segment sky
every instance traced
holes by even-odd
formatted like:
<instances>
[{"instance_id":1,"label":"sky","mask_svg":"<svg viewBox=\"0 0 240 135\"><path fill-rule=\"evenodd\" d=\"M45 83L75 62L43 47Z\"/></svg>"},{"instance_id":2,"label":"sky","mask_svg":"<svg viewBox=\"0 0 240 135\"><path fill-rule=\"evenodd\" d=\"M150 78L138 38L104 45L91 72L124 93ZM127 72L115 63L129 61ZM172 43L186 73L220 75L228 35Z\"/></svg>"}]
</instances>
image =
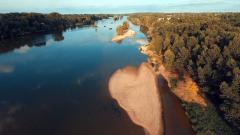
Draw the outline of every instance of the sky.
<instances>
[{"instance_id":1,"label":"sky","mask_svg":"<svg viewBox=\"0 0 240 135\"><path fill-rule=\"evenodd\" d=\"M52 12L67 13L124 13L147 12L240 12L240 0L0 0L0 13L15 12L37 12L48 13Z\"/></svg>"}]
</instances>

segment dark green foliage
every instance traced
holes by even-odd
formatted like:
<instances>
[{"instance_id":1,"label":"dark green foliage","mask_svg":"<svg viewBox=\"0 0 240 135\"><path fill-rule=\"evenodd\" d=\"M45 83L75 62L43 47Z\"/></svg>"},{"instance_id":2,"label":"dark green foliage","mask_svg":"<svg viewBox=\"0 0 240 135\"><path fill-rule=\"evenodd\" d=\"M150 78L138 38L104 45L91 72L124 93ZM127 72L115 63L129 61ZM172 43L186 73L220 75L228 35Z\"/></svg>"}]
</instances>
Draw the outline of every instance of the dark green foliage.
<instances>
[{"instance_id":1,"label":"dark green foliage","mask_svg":"<svg viewBox=\"0 0 240 135\"><path fill-rule=\"evenodd\" d=\"M200 87L201 91L205 93L212 102L222 117L233 127L240 130L240 13L225 13L227 14L214 13L210 14L152 14L132 15L130 20L148 28L145 34L151 37L150 40L155 42L151 42L154 50L165 56L164 57L163 62L167 68L172 68L183 72L187 71L197 83ZM159 18L166 18L171 16L171 20L159 20ZM157 43L155 38L160 39Z\"/></svg>"},{"instance_id":2,"label":"dark green foliage","mask_svg":"<svg viewBox=\"0 0 240 135\"><path fill-rule=\"evenodd\" d=\"M173 51L170 49L169 49L165 51L164 54L164 60L163 61L166 67L168 68L172 68L174 64L175 59L175 55Z\"/></svg>"},{"instance_id":3,"label":"dark green foliage","mask_svg":"<svg viewBox=\"0 0 240 135\"><path fill-rule=\"evenodd\" d=\"M192 124L192 128L197 132L197 135L230 135L234 134L234 130L233 132L218 116L215 112L217 112L216 111L213 105L209 103L207 108L203 108L200 106L196 104L190 103L183 103L183 107L184 107L190 120Z\"/></svg>"},{"instance_id":4,"label":"dark green foliage","mask_svg":"<svg viewBox=\"0 0 240 135\"><path fill-rule=\"evenodd\" d=\"M30 34L47 32L62 31L66 30L68 28L73 28L77 26L90 25L94 24L95 21L108 17L108 15L62 15L58 13L43 14L37 13L9 13L7 14L0 14L0 39L13 38L21 36Z\"/></svg>"},{"instance_id":5,"label":"dark green foliage","mask_svg":"<svg viewBox=\"0 0 240 135\"><path fill-rule=\"evenodd\" d=\"M117 35L123 35L124 33L123 27L120 25L118 27L117 25L116 31Z\"/></svg>"},{"instance_id":6,"label":"dark green foliage","mask_svg":"<svg viewBox=\"0 0 240 135\"><path fill-rule=\"evenodd\" d=\"M125 21L123 24L122 28L124 29L122 30L128 30L129 29L129 25L128 21Z\"/></svg>"},{"instance_id":7,"label":"dark green foliage","mask_svg":"<svg viewBox=\"0 0 240 135\"><path fill-rule=\"evenodd\" d=\"M163 41L162 37L158 36L157 36L153 38L150 45L150 49L158 53L162 52L163 48L162 41L163 43Z\"/></svg>"},{"instance_id":8,"label":"dark green foliage","mask_svg":"<svg viewBox=\"0 0 240 135\"><path fill-rule=\"evenodd\" d=\"M177 86L177 79L173 78L171 78L170 81L170 85L172 90L174 90Z\"/></svg>"}]
</instances>

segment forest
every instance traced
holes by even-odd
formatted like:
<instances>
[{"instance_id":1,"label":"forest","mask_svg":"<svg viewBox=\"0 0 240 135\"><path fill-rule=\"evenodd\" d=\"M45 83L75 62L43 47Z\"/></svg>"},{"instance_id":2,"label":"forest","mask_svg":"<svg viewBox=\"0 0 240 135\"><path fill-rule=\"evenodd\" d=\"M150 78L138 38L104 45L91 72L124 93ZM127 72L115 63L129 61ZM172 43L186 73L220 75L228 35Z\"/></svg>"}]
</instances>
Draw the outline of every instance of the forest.
<instances>
[{"instance_id":1,"label":"forest","mask_svg":"<svg viewBox=\"0 0 240 135\"><path fill-rule=\"evenodd\" d=\"M239 133L240 127L240 13L204 13L200 14L188 13L183 14L179 13L177 14L132 14L129 18L133 23L141 26L141 30L148 36L150 44L150 49L152 50L162 58L162 62L167 69L171 70L175 70L181 73L187 72L198 85L201 91L214 106L221 117L234 130ZM205 134L227 134L222 132L218 133L217 129L211 129L206 126L211 122L208 122L204 128L208 128L207 130L216 130L212 132L201 132ZM211 115L207 115L205 121L210 120ZM198 112L194 111L193 117L197 117ZM198 128L199 132L200 132L206 129ZM191 110L195 109L193 106Z\"/></svg>"},{"instance_id":2,"label":"forest","mask_svg":"<svg viewBox=\"0 0 240 135\"><path fill-rule=\"evenodd\" d=\"M47 33L59 31L63 31L69 28L82 27L80 26L89 25L94 25L95 21L109 17L109 15L92 15L82 14L84 15L66 14L62 15L58 13L54 12L54 13L47 14L33 13L14 13L0 14L0 40L5 39L13 38L31 34L40 33Z\"/></svg>"}]
</instances>

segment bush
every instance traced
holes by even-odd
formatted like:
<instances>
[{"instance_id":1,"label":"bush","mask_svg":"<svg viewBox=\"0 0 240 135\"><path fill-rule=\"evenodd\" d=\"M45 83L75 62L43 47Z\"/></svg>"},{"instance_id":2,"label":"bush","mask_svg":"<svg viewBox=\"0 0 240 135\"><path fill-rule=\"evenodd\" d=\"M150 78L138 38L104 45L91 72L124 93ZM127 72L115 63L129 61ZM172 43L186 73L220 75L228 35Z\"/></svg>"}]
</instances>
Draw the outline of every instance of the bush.
<instances>
[{"instance_id":1,"label":"bush","mask_svg":"<svg viewBox=\"0 0 240 135\"><path fill-rule=\"evenodd\" d=\"M125 31L129 29L129 24L126 20L123 24L122 29Z\"/></svg>"},{"instance_id":2,"label":"bush","mask_svg":"<svg viewBox=\"0 0 240 135\"><path fill-rule=\"evenodd\" d=\"M177 79L173 78L170 78L170 85L172 90L174 90L177 86L177 81L178 83Z\"/></svg>"},{"instance_id":3,"label":"bush","mask_svg":"<svg viewBox=\"0 0 240 135\"><path fill-rule=\"evenodd\" d=\"M116 30L118 36L119 35L123 35L124 33L122 26L118 26Z\"/></svg>"}]
</instances>

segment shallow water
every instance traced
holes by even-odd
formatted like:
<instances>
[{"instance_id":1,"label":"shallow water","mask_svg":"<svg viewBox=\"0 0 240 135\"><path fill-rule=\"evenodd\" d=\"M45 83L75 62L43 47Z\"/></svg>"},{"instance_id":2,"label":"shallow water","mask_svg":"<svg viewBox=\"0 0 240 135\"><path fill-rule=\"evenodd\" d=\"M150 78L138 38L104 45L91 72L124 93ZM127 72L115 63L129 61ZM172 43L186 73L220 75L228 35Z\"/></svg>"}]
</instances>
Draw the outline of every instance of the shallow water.
<instances>
[{"instance_id":1,"label":"shallow water","mask_svg":"<svg viewBox=\"0 0 240 135\"><path fill-rule=\"evenodd\" d=\"M124 19L115 22L111 19L98 21L97 28L93 27L85 27L67 31L62 33L29 36L24 38L16 39L13 41L5 41L0 44L0 134L9 135L105 135L140 135L144 133L142 128L134 124L125 113L109 95L108 90L108 80L111 74L118 69L128 65L134 66L138 65L147 59L138 49L139 44L138 40L142 39L146 40L145 36L139 31L139 27L131 24L130 28L137 32L136 37L123 40L121 43L114 43L110 41L114 36L116 27L124 21L126 17L122 18Z\"/></svg>"}]
</instances>

